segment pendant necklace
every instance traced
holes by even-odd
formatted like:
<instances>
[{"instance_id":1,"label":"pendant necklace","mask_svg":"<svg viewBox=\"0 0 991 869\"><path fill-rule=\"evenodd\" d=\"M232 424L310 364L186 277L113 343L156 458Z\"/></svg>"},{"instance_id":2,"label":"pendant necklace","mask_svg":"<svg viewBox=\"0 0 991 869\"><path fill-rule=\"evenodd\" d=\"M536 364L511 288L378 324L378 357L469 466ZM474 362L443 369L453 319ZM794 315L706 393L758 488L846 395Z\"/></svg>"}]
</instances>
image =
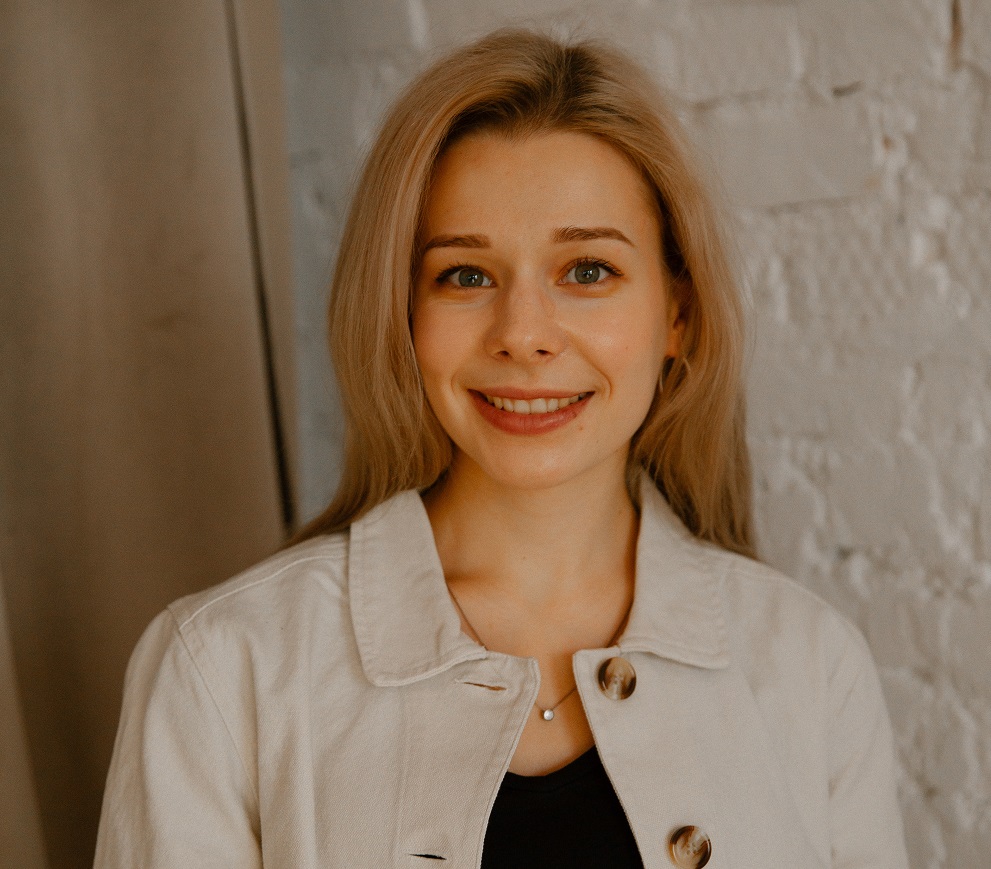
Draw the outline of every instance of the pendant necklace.
<instances>
[{"instance_id":1,"label":"pendant necklace","mask_svg":"<svg viewBox=\"0 0 991 869\"><path fill-rule=\"evenodd\" d=\"M536 703L534 705L543 721L548 722L553 721L555 717L555 712L577 689L577 683L551 707L543 708ZM487 645L482 639L465 612L458 599L453 592L448 589L451 598L460 614L476 639L484 648L488 649ZM630 610L628 609L616 631L605 647L611 647L618 637L626 623ZM632 609L632 600L630 607Z\"/></svg>"}]
</instances>

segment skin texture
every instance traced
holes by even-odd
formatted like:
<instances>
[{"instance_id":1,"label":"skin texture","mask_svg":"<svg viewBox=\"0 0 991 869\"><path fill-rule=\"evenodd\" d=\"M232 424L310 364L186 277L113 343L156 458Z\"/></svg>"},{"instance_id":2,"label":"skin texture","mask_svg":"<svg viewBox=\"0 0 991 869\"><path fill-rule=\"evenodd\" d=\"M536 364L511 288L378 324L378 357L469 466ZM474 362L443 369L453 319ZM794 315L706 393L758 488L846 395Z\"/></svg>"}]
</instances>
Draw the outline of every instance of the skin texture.
<instances>
[{"instance_id":1,"label":"skin texture","mask_svg":"<svg viewBox=\"0 0 991 869\"><path fill-rule=\"evenodd\" d=\"M540 706L552 706L574 686L570 656L580 648L603 647L618 633L632 600L637 517L624 483L629 442L653 401L664 359L678 353L681 335L662 258L659 215L648 187L633 166L612 146L585 134L552 132L514 141L498 134L475 134L452 145L437 165L426 205L420 242L425 250L415 281L412 326L417 359L430 404L456 447L449 474L424 498L448 583L484 644L493 650L537 659L541 669ZM510 768L524 774L544 774L567 763L593 744L580 702L573 693L549 724L532 713ZM514 398L587 396L564 411L530 419L488 406L482 394Z\"/></svg>"}]
</instances>

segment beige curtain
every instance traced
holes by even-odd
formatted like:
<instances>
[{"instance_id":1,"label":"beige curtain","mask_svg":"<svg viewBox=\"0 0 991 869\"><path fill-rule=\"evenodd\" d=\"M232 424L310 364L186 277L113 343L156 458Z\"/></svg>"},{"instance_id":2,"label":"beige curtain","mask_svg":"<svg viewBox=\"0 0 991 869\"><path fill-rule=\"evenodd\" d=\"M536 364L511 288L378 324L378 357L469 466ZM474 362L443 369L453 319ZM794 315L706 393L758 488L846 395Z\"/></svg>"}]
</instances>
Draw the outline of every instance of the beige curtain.
<instances>
[{"instance_id":1,"label":"beige curtain","mask_svg":"<svg viewBox=\"0 0 991 869\"><path fill-rule=\"evenodd\" d=\"M45 861L40 822L20 706L19 691L16 682L7 616L4 605L2 577L0 575L0 820L0 865L6 869L44 869Z\"/></svg>"},{"instance_id":2,"label":"beige curtain","mask_svg":"<svg viewBox=\"0 0 991 869\"><path fill-rule=\"evenodd\" d=\"M35 868L46 858L52 868L90 866L103 785L111 751L126 660L144 625L171 599L222 580L278 547L291 516L293 459L288 218L277 9L273 0L0 0L0 569L7 619L0 618L0 867Z\"/></svg>"}]
</instances>

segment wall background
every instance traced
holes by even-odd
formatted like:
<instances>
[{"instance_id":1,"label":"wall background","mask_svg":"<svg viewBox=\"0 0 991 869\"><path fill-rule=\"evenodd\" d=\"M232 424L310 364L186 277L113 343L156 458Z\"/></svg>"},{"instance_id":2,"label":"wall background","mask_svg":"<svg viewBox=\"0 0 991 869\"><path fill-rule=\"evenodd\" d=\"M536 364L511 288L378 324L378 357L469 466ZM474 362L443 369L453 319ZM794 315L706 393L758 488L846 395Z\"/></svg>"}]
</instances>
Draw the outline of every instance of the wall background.
<instances>
[{"instance_id":1,"label":"wall background","mask_svg":"<svg viewBox=\"0 0 991 869\"><path fill-rule=\"evenodd\" d=\"M572 3L550 0L282 0L289 126L299 349L302 513L310 516L327 501L336 480L341 431L324 347L325 295L353 175L383 109L407 80L439 50L510 21L610 37L640 59L669 88L685 122L721 177L738 231L742 266L752 298L751 423L761 549L766 560L814 589L861 625L878 659L903 764L900 787L913 867L985 866L991 847L991 256L991 0L606 0Z\"/></svg>"}]
</instances>

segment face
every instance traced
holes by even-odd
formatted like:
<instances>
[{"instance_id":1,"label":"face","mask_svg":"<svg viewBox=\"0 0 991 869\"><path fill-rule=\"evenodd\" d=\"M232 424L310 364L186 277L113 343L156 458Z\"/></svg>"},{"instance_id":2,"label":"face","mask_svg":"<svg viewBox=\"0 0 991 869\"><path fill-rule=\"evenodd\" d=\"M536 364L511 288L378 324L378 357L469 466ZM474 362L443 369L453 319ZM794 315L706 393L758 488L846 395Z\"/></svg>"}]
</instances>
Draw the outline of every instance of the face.
<instances>
[{"instance_id":1,"label":"face","mask_svg":"<svg viewBox=\"0 0 991 869\"><path fill-rule=\"evenodd\" d=\"M451 474L481 474L498 484L526 489L554 486L591 474L624 475L630 441L655 397L664 358L678 354L681 331L662 259L660 218L649 187L629 162L612 146L587 134L554 132L514 141L497 134L474 134L455 143L440 160L427 198L420 242L425 251L415 279L412 324L416 356L430 405L456 447Z\"/></svg>"}]
</instances>

